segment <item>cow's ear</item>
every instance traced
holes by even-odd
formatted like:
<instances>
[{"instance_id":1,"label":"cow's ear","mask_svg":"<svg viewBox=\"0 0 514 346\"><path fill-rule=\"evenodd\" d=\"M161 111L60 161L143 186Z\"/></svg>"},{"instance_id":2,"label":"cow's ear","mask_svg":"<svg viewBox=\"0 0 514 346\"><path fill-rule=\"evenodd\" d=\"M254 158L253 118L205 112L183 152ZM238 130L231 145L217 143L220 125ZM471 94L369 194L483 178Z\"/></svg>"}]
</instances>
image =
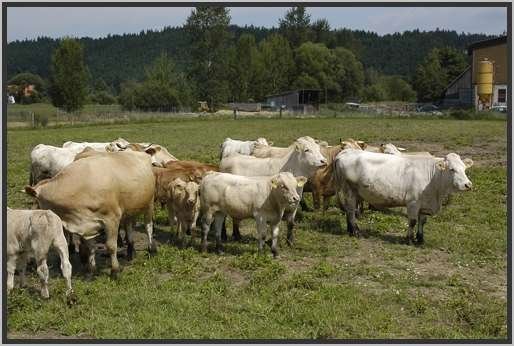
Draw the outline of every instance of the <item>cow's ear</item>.
<instances>
[{"instance_id":1,"label":"cow's ear","mask_svg":"<svg viewBox=\"0 0 514 346\"><path fill-rule=\"evenodd\" d=\"M297 186L299 187L303 187L307 181L307 178L302 176L298 176L300 177L296 177L297 182Z\"/></svg>"},{"instance_id":2,"label":"cow's ear","mask_svg":"<svg viewBox=\"0 0 514 346\"><path fill-rule=\"evenodd\" d=\"M363 141L356 141L356 142L361 148L362 149L364 150L368 145Z\"/></svg>"},{"instance_id":3,"label":"cow's ear","mask_svg":"<svg viewBox=\"0 0 514 346\"><path fill-rule=\"evenodd\" d=\"M274 144L274 142L273 141L269 141L268 144L269 146L273 146Z\"/></svg>"},{"instance_id":4,"label":"cow's ear","mask_svg":"<svg viewBox=\"0 0 514 346\"><path fill-rule=\"evenodd\" d=\"M472 167L474 163L472 159L468 158L465 158L463 161L463 162L465 165L466 169Z\"/></svg>"},{"instance_id":5,"label":"cow's ear","mask_svg":"<svg viewBox=\"0 0 514 346\"><path fill-rule=\"evenodd\" d=\"M397 147L398 150L401 151L406 151L406 149L401 147Z\"/></svg>"},{"instance_id":6,"label":"cow's ear","mask_svg":"<svg viewBox=\"0 0 514 346\"><path fill-rule=\"evenodd\" d=\"M277 177L273 177L271 180L271 184L272 188L277 188L278 186L278 179Z\"/></svg>"},{"instance_id":7,"label":"cow's ear","mask_svg":"<svg viewBox=\"0 0 514 346\"><path fill-rule=\"evenodd\" d=\"M295 144L295 150L299 152L302 152L303 148L303 145L301 143L297 142Z\"/></svg>"},{"instance_id":8,"label":"cow's ear","mask_svg":"<svg viewBox=\"0 0 514 346\"><path fill-rule=\"evenodd\" d=\"M448 161L446 160L441 160L436 163L436 167L442 171L446 170L448 167Z\"/></svg>"},{"instance_id":9,"label":"cow's ear","mask_svg":"<svg viewBox=\"0 0 514 346\"><path fill-rule=\"evenodd\" d=\"M144 150L146 153L152 156L155 155L156 151L155 148L148 148Z\"/></svg>"}]
</instances>

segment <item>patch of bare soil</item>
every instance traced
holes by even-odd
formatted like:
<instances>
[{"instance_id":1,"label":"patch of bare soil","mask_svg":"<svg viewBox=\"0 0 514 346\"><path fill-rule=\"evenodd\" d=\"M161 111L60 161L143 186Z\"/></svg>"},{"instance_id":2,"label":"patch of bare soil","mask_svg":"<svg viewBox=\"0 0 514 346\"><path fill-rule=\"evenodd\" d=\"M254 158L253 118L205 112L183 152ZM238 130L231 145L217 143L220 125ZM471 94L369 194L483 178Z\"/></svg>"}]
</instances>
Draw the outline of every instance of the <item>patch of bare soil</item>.
<instances>
[{"instance_id":1,"label":"patch of bare soil","mask_svg":"<svg viewBox=\"0 0 514 346\"><path fill-rule=\"evenodd\" d=\"M361 285L380 290L385 288L380 282L381 273L386 273L394 277L401 276L410 280L422 283L408 291L413 294L420 290L430 292L431 296L440 297L446 296L446 290L436 287L423 287L424 283L428 284L432 283L440 285L442 283L449 286L454 285L463 285L477 287L482 293L502 299L507 300L507 279L506 272L498 269L494 270L467 263L455 263L451 261L448 253L438 249L431 249L430 252L424 251L416 254L413 258L408 255L401 255L395 258L390 255L376 239L361 238L359 248L353 255L333 260L344 266L368 268L373 269L370 275L363 269L364 274L357 280Z\"/></svg>"},{"instance_id":2,"label":"patch of bare soil","mask_svg":"<svg viewBox=\"0 0 514 346\"><path fill-rule=\"evenodd\" d=\"M506 138L496 138L488 140L482 138L478 138L473 141L473 146L454 145L456 146L449 148L443 143L442 143L407 141L398 141L395 145L406 148L408 152L426 151L431 153L432 155L441 157L451 152L456 152L463 158L467 157L472 158L476 166L480 167L491 166L507 166Z\"/></svg>"}]
</instances>

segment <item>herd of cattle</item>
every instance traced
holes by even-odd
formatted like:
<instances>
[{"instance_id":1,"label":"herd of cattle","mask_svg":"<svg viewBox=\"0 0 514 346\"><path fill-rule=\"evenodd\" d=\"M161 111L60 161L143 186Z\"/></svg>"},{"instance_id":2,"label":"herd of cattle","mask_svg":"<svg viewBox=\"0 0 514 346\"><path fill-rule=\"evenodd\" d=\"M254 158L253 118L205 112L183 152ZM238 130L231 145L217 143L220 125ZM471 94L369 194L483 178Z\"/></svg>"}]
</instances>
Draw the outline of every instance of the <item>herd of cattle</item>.
<instances>
[{"instance_id":1,"label":"herd of cattle","mask_svg":"<svg viewBox=\"0 0 514 346\"><path fill-rule=\"evenodd\" d=\"M469 190L473 186L464 171L473 164L471 159L462 159L453 152L439 159L426 152L408 152L391 144L384 144L376 147L352 139L342 140L335 147L307 136L296 139L288 148L275 147L263 137L253 141L241 141L227 138L220 147L220 162L218 166L176 159L164 146L148 143L131 143L121 138L109 143L83 143L67 142L60 148L39 143L31 152L30 184L23 190L35 199L33 210L7 210L7 254L8 290L13 289L15 268L19 267L22 286L27 259L35 257L43 297L49 297L47 285L49 275L46 260L49 249L53 246L60 257L62 273L67 283L67 297L73 297L69 251L77 252L91 274L95 269L95 238L105 232L105 246L111 258L111 275L116 276L120 269L117 257L117 245L126 241L128 261L135 256L133 232L136 218L143 215L150 253L157 251L153 233L154 204L166 207L170 226L177 225L178 238L182 239L184 232L190 233L193 245L198 221L202 231L201 250L206 252L208 232L214 225L217 251L222 252L222 241L226 239L225 220L228 215L233 219L233 239L240 239L239 225L241 220L253 218L256 223L259 250L262 252L268 224L272 233L271 250L276 257L280 220L287 220L287 241L291 246L294 242L294 220L304 192L312 192L315 209L319 209L323 197L323 211L328 208L330 198L335 195L338 205L346 214L348 232L352 235L359 235L356 219L365 201L375 210L393 207L406 207L409 224L407 238L410 243L414 237L414 228L417 224L416 240L423 243L423 228L427 216L438 212L446 198L453 192Z\"/></svg>"}]
</instances>

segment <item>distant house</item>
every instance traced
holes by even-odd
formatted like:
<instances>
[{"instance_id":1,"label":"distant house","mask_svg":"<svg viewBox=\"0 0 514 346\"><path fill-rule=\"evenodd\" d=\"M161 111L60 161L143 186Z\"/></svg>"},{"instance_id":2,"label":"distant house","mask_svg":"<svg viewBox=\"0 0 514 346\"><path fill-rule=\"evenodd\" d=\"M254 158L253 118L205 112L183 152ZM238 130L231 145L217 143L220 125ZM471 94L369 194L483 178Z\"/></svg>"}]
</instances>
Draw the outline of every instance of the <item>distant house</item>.
<instances>
[{"instance_id":1,"label":"distant house","mask_svg":"<svg viewBox=\"0 0 514 346\"><path fill-rule=\"evenodd\" d=\"M298 90L287 91L277 94L266 96L266 102L269 107L276 110L281 108L295 112L299 112L305 114L319 111L320 98L321 90L315 89L300 89Z\"/></svg>"},{"instance_id":2,"label":"distant house","mask_svg":"<svg viewBox=\"0 0 514 346\"><path fill-rule=\"evenodd\" d=\"M471 56L472 63L456 78L451 82L445 90L442 101L442 105L446 107L472 107L479 109L501 107L507 107L508 65L507 36L502 36L497 38L481 41L471 44L468 48L468 55ZM482 100L481 101L478 94L479 76L479 67L482 61L487 61L492 63L492 93L487 103Z\"/></svg>"}]
</instances>

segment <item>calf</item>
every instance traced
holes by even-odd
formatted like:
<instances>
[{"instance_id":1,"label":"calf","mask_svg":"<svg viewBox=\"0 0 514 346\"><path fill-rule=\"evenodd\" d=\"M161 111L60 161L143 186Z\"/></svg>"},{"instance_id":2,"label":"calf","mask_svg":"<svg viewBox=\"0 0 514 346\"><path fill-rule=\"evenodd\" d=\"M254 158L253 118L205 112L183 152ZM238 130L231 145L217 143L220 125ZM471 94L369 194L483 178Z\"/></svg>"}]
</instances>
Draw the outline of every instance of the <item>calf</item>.
<instances>
[{"instance_id":1,"label":"calf","mask_svg":"<svg viewBox=\"0 0 514 346\"><path fill-rule=\"evenodd\" d=\"M294 177L290 172L283 172L272 176L258 177L246 177L224 173L209 173L203 178L200 188L201 207L203 220L202 252L207 250L207 237L211 224L214 219L216 232L216 247L218 252L222 252L221 237L221 230L224 219L228 215L237 220L252 218L256 220L259 242L259 251L262 251L266 232L267 223L269 223L272 231L272 252L274 256L278 256L277 243L280 222L287 207L296 207L300 199L297 188L302 187L306 181L305 177Z\"/></svg>"},{"instance_id":2,"label":"calf","mask_svg":"<svg viewBox=\"0 0 514 346\"><path fill-rule=\"evenodd\" d=\"M179 238L182 238L184 231L191 231L192 239L192 243L195 236L196 230L196 222L200 211L199 190L199 185L195 182L190 181L186 182L178 177L170 184L171 193L170 197L171 201L171 208L172 214L176 217L178 225L177 231Z\"/></svg>"},{"instance_id":3,"label":"calf","mask_svg":"<svg viewBox=\"0 0 514 346\"><path fill-rule=\"evenodd\" d=\"M414 225L418 224L417 242L423 242L423 229L427 215L435 215L441 208L444 200L453 192L471 190L472 184L464 172L474 163L471 159L461 160L458 154L450 153L443 160L431 157L401 156L367 152L359 150L347 149L338 154L334 162L336 189L344 194L344 206L347 218L347 228L349 233L357 235L359 231L355 221L355 211L357 199L361 198L377 208L406 207L409 221L409 227L407 235L408 242L412 242Z\"/></svg>"},{"instance_id":4,"label":"calf","mask_svg":"<svg viewBox=\"0 0 514 346\"><path fill-rule=\"evenodd\" d=\"M62 274L66 281L66 294L70 302L74 297L71 282L72 267L69 261L67 243L65 237L61 220L56 214L48 210L14 210L7 207L7 288L10 292L14 286L14 273L17 266L21 269L20 275L21 285L25 286L25 272L28 259L34 257L37 264L37 271L41 284L41 296L45 298L49 298L48 284L49 274L47 263L48 252L51 247L55 249L60 257Z\"/></svg>"},{"instance_id":5,"label":"calf","mask_svg":"<svg viewBox=\"0 0 514 346\"><path fill-rule=\"evenodd\" d=\"M165 163L165 168L152 167L155 178L155 200L160 202L163 207L165 204L168 211L168 220L171 227L175 224L175 216L173 213L173 207L171 201L171 184L176 179L180 179L185 182L193 181L199 184L206 173L212 171L218 171L218 167L213 165L205 164L195 161L174 161Z\"/></svg>"},{"instance_id":6,"label":"calf","mask_svg":"<svg viewBox=\"0 0 514 346\"><path fill-rule=\"evenodd\" d=\"M318 168L325 166L327 161L320 152L320 146L310 137L300 137L295 142L285 156L274 158L258 158L235 154L229 157L223 158L220 164L220 171L245 176L268 176L277 174L280 172L290 172L296 176L304 176L308 178L312 177ZM289 206L285 212L288 223L288 241L291 245L294 241L294 221L298 206L294 207ZM234 218L234 227L233 236L237 238L238 233L238 222ZM303 184L297 191L301 196L303 192Z\"/></svg>"},{"instance_id":7,"label":"calf","mask_svg":"<svg viewBox=\"0 0 514 346\"><path fill-rule=\"evenodd\" d=\"M251 155L256 145L261 145L268 146L273 144L271 141L269 144L265 138L259 138L254 141L248 141L234 140L230 138L226 138L220 147L220 160L225 157L227 157L235 153L243 155Z\"/></svg>"}]
</instances>

